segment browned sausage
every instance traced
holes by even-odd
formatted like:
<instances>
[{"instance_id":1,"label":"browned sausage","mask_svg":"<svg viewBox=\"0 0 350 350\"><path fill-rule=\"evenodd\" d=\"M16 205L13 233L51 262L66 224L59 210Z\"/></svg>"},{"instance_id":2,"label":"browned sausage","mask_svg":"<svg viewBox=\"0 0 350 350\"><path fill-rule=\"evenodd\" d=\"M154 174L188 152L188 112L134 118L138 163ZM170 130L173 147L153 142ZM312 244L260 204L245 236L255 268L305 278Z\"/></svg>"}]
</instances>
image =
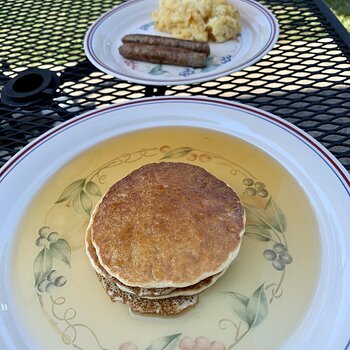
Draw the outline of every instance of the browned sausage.
<instances>
[{"instance_id":1,"label":"browned sausage","mask_svg":"<svg viewBox=\"0 0 350 350\"><path fill-rule=\"evenodd\" d=\"M206 66L207 61L207 57L205 53L192 51L185 49L170 47L155 45L144 44L134 43L126 43L119 47L119 53L124 57L130 59L143 61L161 64L169 64L182 66L197 67L202 67Z\"/></svg>"},{"instance_id":2,"label":"browned sausage","mask_svg":"<svg viewBox=\"0 0 350 350\"><path fill-rule=\"evenodd\" d=\"M167 37L157 36L153 35L137 34L130 34L126 35L121 39L123 43L134 43L154 45L173 47L185 49L198 52L203 52L208 56L210 53L210 48L208 43L203 42L199 42L188 40L184 40Z\"/></svg>"}]
</instances>

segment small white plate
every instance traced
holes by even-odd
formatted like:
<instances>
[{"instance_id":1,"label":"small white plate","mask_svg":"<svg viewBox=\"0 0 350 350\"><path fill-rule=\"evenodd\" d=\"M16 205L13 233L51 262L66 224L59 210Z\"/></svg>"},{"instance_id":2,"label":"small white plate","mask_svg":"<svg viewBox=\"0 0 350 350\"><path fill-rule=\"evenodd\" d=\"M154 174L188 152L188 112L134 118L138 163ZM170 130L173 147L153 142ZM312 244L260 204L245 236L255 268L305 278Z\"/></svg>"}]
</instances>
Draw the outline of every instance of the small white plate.
<instances>
[{"instance_id":1,"label":"small white plate","mask_svg":"<svg viewBox=\"0 0 350 350\"><path fill-rule=\"evenodd\" d=\"M115 77L132 82L151 85L166 85L189 84L211 80L233 73L251 65L258 61L271 50L277 40L279 33L278 22L271 12L254 0L239 0L229 1L239 10L242 33L236 40L230 40L224 43L210 44L211 52L207 66L203 68L180 67L169 65L160 65L126 59L119 54L118 48L121 44L121 39L124 35L138 33L168 36L167 34L158 32L154 27L151 16L152 12L156 10L158 5L158 0L133 0L125 3L111 10L103 15L91 26L86 34L84 44L85 52L89 60L100 70Z\"/></svg>"},{"instance_id":2,"label":"small white plate","mask_svg":"<svg viewBox=\"0 0 350 350\"><path fill-rule=\"evenodd\" d=\"M315 140L291 124L269 113L233 102L195 97L156 97L127 102L87 113L72 119L45 133L23 149L0 169L0 349L37 349L184 350L215 350L242 349L246 350L347 349L349 345L350 303L350 215L350 176L335 158ZM156 317L146 318L130 315L126 304L112 303L101 286L87 258L84 247L84 234L93 206L112 184L143 164L160 161L180 161L202 166L235 189L248 209L248 224L239 255L221 279L200 296L200 304L183 315L171 318Z\"/></svg>"}]
</instances>

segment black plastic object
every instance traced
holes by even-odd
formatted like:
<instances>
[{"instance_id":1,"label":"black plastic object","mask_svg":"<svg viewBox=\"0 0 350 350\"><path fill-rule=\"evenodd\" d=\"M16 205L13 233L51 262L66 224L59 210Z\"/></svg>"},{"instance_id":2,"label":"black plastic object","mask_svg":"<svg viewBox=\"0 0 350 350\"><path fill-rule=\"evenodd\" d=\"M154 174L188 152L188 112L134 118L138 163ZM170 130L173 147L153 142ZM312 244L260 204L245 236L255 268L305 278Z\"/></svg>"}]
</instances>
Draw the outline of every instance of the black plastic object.
<instances>
[{"instance_id":1,"label":"black plastic object","mask_svg":"<svg viewBox=\"0 0 350 350\"><path fill-rule=\"evenodd\" d=\"M280 32L278 41L272 50L254 65L216 80L196 84L164 87L151 87L119 80L99 70L90 63L85 56L83 40L90 25L105 12L121 4L122 0L7 0L1 2L0 19L0 89L21 70L34 67L47 69L60 73L60 92L53 98L32 106L14 107L0 102L0 167L19 150L35 138L59 123L85 112L112 104L153 95L192 95L216 97L243 103L272 113L294 124L314 137L336 156L345 167L350 171L350 50L346 40L337 31L334 22L329 20L330 11L321 12L320 5L324 8L323 0L257 0L274 13L279 22Z\"/></svg>"},{"instance_id":2,"label":"black plastic object","mask_svg":"<svg viewBox=\"0 0 350 350\"><path fill-rule=\"evenodd\" d=\"M7 81L1 93L1 99L4 104L11 106L31 106L45 101L52 98L56 95L60 80L58 76L53 71L36 68L32 68L19 73L16 77Z\"/></svg>"}]
</instances>

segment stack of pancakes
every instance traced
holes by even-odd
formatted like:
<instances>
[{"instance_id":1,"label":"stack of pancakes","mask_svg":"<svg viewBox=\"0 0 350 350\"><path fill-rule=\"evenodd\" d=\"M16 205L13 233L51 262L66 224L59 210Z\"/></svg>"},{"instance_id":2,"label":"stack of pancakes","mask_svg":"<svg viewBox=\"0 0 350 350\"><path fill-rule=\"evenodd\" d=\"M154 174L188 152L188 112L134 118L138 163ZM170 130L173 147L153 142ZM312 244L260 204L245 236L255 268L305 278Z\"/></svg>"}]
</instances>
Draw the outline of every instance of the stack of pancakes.
<instances>
[{"instance_id":1,"label":"stack of pancakes","mask_svg":"<svg viewBox=\"0 0 350 350\"><path fill-rule=\"evenodd\" d=\"M129 305L130 309L135 312L168 315L177 314L198 303L198 294L206 289L222 276L239 251L245 223L245 215L244 208L237 194L227 185L200 167L184 163L162 162L141 167L113 185L97 205L92 215L86 234L86 246L87 254L102 284L112 301L121 301Z\"/></svg>"}]
</instances>

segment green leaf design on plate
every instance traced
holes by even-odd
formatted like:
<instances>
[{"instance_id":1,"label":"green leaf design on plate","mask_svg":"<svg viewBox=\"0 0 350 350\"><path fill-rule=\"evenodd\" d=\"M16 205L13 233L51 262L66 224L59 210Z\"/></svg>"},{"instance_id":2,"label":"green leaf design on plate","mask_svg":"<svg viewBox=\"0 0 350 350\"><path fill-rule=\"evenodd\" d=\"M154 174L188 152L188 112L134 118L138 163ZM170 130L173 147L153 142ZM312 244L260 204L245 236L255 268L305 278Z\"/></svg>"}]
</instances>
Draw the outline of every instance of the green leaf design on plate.
<instances>
[{"instance_id":1,"label":"green leaf design on plate","mask_svg":"<svg viewBox=\"0 0 350 350\"><path fill-rule=\"evenodd\" d=\"M249 225L246 226L244 235L251 238L257 240L255 241L265 242L270 241L272 238L270 233L266 228L265 226L261 226L249 224Z\"/></svg>"},{"instance_id":2,"label":"green leaf design on plate","mask_svg":"<svg viewBox=\"0 0 350 350\"><path fill-rule=\"evenodd\" d=\"M247 322L250 329L257 326L263 322L267 316L268 312L268 303L265 292L264 288L264 284L257 288L249 299L247 306L246 313Z\"/></svg>"},{"instance_id":3,"label":"green leaf design on plate","mask_svg":"<svg viewBox=\"0 0 350 350\"><path fill-rule=\"evenodd\" d=\"M272 198L270 198L267 204L265 211L267 220L271 225L276 230L281 233L285 232L287 226L287 222L286 217L282 210Z\"/></svg>"},{"instance_id":4,"label":"green leaf design on plate","mask_svg":"<svg viewBox=\"0 0 350 350\"><path fill-rule=\"evenodd\" d=\"M80 190L75 196L73 200L73 208L76 213L83 217L88 218L89 218L92 210L93 204L92 200L91 199L86 193L84 190Z\"/></svg>"},{"instance_id":5,"label":"green leaf design on plate","mask_svg":"<svg viewBox=\"0 0 350 350\"><path fill-rule=\"evenodd\" d=\"M248 297L242 294L235 292L226 292L224 293L232 298L233 305L233 309L234 311L241 320L247 323L248 323L247 317L246 314L247 304L248 306L249 299Z\"/></svg>"},{"instance_id":6,"label":"green leaf design on plate","mask_svg":"<svg viewBox=\"0 0 350 350\"><path fill-rule=\"evenodd\" d=\"M65 201L73 197L76 193L76 191L78 191L84 187L86 179L85 181L84 177L83 179L80 179L73 182L64 189L59 198L55 203L60 203Z\"/></svg>"},{"instance_id":7,"label":"green leaf design on plate","mask_svg":"<svg viewBox=\"0 0 350 350\"><path fill-rule=\"evenodd\" d=\"M284 233L286 229L287 225L287 220L285 215L279 206L273 201L271 196L267 204L265 210L251 205L245 204L246 212L246 225L256 225L260 228L271 229L276 231L280 233Z\"/></svg>"},{"instance_id":8,"label":"green leaf design on plate","mask_svg":"<svg viewBox=\"0 0 350 350\"><path fill-rule=\"evenodd\" d=\"M162 65L157 65L153 67L149 72L149 74L154 75L161 75L165 73L167 73L167 71L163 70Z\"/></svg>"},{"instance_id":9,"label":"green leaf design on plate","mask_svg":"<svg viewBox=\"0 0 350 350\"><path fill-rule=\"evenodd\" d=\"M53 260L53 256L50 250L45 247L39 253L35 259L33 266L33 270L35 279L35 285L38 285L39 282L45 278L51 270L52 268Z\"/></svg>"},{"instance_id":10,"label":"green leaf design on plate","mask_svg":"<svg viewBox=\"0 0 350 350\"><path fill-rule=\"evenodd\" d=\"M175 158L179 158L184 156L191 152L194 149L190 147L178 147L180 148L176 148L172 150L171 150L164 155L162 159Z\"/></svg>"},{"instance_id":11,"label":"green leaf design on plate","mask_svg":"<svg viewBox=\"0 0 350 350\"><path fill-rule=\"evenodd\" d=\"M173 350L177 348L177 345L181 335L181 333L176 333L178 334L174 334L167 336L155 339L146 349L147 350Z\"/></svg>"},{"instance_id":12,"label":"green leaf design on plate","mask_svg":"<svg viewBox=\"0 0 350 350\"><path fill-rule=\"evenodd\" d=\"M267 221L264 209L259 208L251 205L245 204L246 214L246 225L255 225L255 226L268 228L270 226Z\"/></svg>"},{"instance_id":13,"label":"green leaf design on plate","mask_svg":"<svg viewBox=\"0 0 350 350\"><path fill-rule=\"evenodd\" d=\"M54 257L70 266L71 250L70 246L69 245L66 240L62 239L58 239L57 241L50 244L49 248L52 253Z\"/></svg>"},{"instance_id":14,"label":"green leaf design on plate","mask_svg":"<svg viewBox=\"0 0 350 350\"><path fill-rule=\"evenodd\" d=\"M86 185L86 187L85 187L88 194L95 196L101 197L102 195L102 194L99 187L95 182L91 181L89 181Z\"/></svg>"}]
</instances>

